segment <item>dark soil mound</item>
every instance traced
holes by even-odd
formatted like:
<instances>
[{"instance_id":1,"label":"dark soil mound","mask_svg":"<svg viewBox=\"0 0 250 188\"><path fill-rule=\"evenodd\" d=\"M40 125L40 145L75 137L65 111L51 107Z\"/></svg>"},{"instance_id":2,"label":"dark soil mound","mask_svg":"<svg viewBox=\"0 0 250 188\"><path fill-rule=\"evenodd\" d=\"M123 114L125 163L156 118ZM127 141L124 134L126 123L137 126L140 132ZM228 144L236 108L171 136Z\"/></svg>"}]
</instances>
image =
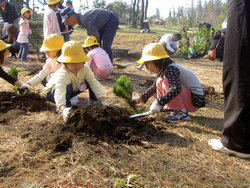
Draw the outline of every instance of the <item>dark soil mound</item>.
<instances>
[{"instance_id":1,"label":"dark soil mound","mask_svg":"<svg viewBox=\"0 0 250 188\"><path fill-rule=\"evenodd\" d=\"M147 138L151 138L158 130L149 122L153 119L144 118L140 118L140 122L138 119L129 119L130 114L127 110L123 108L113 107L97 108L99 107L88 107L80 108L75 105L72 109L73 112L71 117L70 117L66 127L64 127L63 132L70 132L74 134L82 134L94 137L99 140L110 142L111 140L115 143L125 142L129 144L140 144L142 140L147 140Z\"/></svg>"},{"instance_id":2,"label":"dark soil mound","mask_svg":"<svg viewBox=\"0 0 250 188\"><path fill-rule=\"evenodd\" d=\"M12 109L19 109L24 110L30 112L38 112L48 110L50 110L55 107L46 102L46 101L45 97L36 93L32 93L22 94L18 95L12 92L0 92L0 112L4 113Z\"/></svg>"}]
</instances>

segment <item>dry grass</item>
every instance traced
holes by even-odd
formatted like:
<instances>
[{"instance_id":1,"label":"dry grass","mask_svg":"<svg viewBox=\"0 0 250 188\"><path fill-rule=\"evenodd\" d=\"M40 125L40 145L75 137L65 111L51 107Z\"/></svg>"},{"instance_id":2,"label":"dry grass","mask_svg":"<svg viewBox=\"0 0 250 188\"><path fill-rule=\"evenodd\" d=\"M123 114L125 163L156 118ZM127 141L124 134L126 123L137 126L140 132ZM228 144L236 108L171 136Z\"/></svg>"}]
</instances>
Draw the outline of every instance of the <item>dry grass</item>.
<instances>
[{"instance_id":1,"label":"dry grass","mask_svg":"<svg viewBox=\"0 0 250 188\"><path fill-rule=\"evenodd\" d=\"M177 61L175 62L187 68L195 73L203 85L215 87L216 94L208 102L207 106L194 113L191 113L191 121L181 122L177 124L167 124L161 120L168 114L159 114L155 116L156 120L152 122L157 129L162 131L155 140L143 142L143 146L133 145L108 143L104 141L100 141L95 145L87 143L83 137L74 136L73 145L68 151L60 153L53 153L48 150L41 149L34 152L28 148L30 142L35 141L29 137L21 138L22 133L29 129L31 133L38 131L42 133L45 123L48 129L61 121L60 116L50 111L43 111L39 113L27 113L20 111L12 110L5 114L0 113L0 187L15 187L34 182L38 182L47 187L113 187L118 178L125 180L130 175L134 173L140 175L130 182L137 187L250 187L250 179L249 172L250 164L249 160L244 160L212 151L208 146L208 140L212 138L220 138L223 127L223 105L221 101L222 85L221 80L222 74L222 63L210 61L203 59ZM138 96L146 88L139 85L147 79L153 79L155 75L150 75L144 67L140 72L135 64L123 69L115 69L110 79L101 81L108 103L119 106L126 106L125 102L114 95L112 91L116 79L121 75L126 74L134 83L134 96ZM21 64L12 59L3 65L4 70L8 70L10 65L15 65L21 70L25 70L32 66L32 68L40 67L44 64L40 62L30 62ZM114 45L120 47L128 41L126 34L118 32ZM1 79L0 84L2 90L11 91L11 85ZM25 72L20 72L20 80L24 82L32 78ZM141 111L147 111L151 103L155 98L153 98L145 104L140 105ZM85 104L87 99L87 92L79 96L81 105ZM126 64L133 59L124 59L115 63ZM80 32L76 32L72 37L77 40L82 36ZM154 40L155 34L146 34L149 41ZM36 92L42 91L42 85L35 87ZM8 117L13 117L7 121L3 121ZM118 37L120 43L116 42ZM134 48L133 52L139 50ZM127 48L126 44L123 48Z\"/></svg>"}]
</instances>

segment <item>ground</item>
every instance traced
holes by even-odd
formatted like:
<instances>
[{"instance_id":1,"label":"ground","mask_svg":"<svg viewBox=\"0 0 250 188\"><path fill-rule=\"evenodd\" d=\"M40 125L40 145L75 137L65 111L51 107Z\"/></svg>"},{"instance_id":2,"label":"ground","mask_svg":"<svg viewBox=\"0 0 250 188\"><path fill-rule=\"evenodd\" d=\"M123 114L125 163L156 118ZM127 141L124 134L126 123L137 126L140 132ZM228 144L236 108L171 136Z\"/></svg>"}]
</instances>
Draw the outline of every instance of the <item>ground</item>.
<instances>
[{"instance_id":1,"label":"ground","mask_svg":"<svg viewBox=\"0 0 250 188\"><path fill-rule=\"evenodd\" d=\"M177 124L166 123L162 120L169 113L161 113L133 119L128 118L133 112L124 100L115 96L112 90L116 84L115 80L121 75L125 75L132 81L134 88L133 97L138 96L148 87L147 83L154 79L155 75L149 73L144 66L141 71L136 64L125 67L115 66L113 73L108 79L100 81L105 93L106 101L114 107L102 108L86 106L88 99L88 91L77 96L80 101L77 105L72 107L72 114L67 125L63 122L61 114L57 113L54 104L46 101L43 92L43 86L40 84L27 94L15 95L11 85L5 81L1 79L0 105L0 187L19 187L36 183L46 187L114 187L114 182L122 182L118 187L126 187L127 178L134 173L136 177L131 179L129 184L139 187L211 187L215 186L222 187L226 186L249 187L249 161L218 153L210 150L207 143L210 138L220 138L223 125L223 97L221 79L222 63L199 58L190 60L172 59L177 63L188 68L196 74L204 88L206 94L207 106L191 114L191 121L183 121ZM44 63L44 59L38 61L35 54L28 54L33 61L29 62L19 62L12 58L8 58L2 66L6 72L11 65L16 65L19 70L19 80L24 83L34 76L40 70ZM147 112L155 96L145 104L138 104L139 112ZM117 58L113 63L123 65L137 60L129 58ZM118 43L114 41L114 46L121 48ZM140 51L139 46L131 51ZM144 47L144 43L139 45Z\"/></svg>"}]
</instances>

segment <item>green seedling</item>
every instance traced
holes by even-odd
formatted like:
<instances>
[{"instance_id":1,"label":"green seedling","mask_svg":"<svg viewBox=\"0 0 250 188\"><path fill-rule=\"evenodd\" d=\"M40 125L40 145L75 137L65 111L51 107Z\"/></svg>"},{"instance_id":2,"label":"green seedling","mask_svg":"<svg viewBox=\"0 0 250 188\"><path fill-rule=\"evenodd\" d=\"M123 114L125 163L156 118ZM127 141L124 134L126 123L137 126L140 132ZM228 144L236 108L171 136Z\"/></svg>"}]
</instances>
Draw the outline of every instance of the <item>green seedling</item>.
<instances>
[{"instance_id":1,"label":"green seedling","mask_svg":"<svg viewBox=\"0 0 250 188\"><path fill-rule=\"evenodd\" d=\"M40 51L41 43L39 39L36 39L36 41L32 43L32 45L35 49L38 57L38 61L40 57Z\"/></svg>"},{"instance_id":2,"label":"green seedling","mask_svg":"<svg viewBox=\"0 0 250 188\"><path fill-rule=\"evenodd\" d=\"M137 176L139 176L139 174L131 174L126 178L127 180L126 182L125 180L118 178L117 180L114 184L114 186L121 185L123 187L135 187L137 186L129 182L133 180L134 181L135 181Z\"/></svg>"},{"instance_id":3,"label":"green seedling","mask_svg":"<svg viewBox=\"0 0 250 188\"><path fill-rule=\"evenodd\" d=\"M12 76L16 79L18 79L18 74L19 70L15 68L17 67L15 66L11 66L9 72L8 70L8 74ZM13 88L13 90L15 94L19 94L18 87L19 86L14 85Z\"/></svg>"},{"instance_id":4,"label":"green seedling","mask_svg":"<svg viewBox=\"0 0 250 188\"><path fill-rule=\"evenodd\" d=\"M119 77L116 81L117 86L113 88L113 91L117 96L122 98L126 100L126 101L129 105L131 107L138 113L138 110L137 110L135 102L132 102L132 98L133 86L130 80L124 75L123 75Z\"/></svg>"}]
</instances>

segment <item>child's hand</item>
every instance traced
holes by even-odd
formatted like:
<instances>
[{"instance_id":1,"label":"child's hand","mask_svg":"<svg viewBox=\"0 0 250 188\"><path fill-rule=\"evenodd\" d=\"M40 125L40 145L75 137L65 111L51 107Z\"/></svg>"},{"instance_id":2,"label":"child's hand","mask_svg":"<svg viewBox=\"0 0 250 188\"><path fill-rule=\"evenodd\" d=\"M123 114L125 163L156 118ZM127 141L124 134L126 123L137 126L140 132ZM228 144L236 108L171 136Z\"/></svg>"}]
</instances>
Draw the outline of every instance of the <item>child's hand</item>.
<instances>
[{"instance_id":1,"label":"child's hand","mask_svg":"<svg viewBox=\"0 0 250 188\"><path fill-rule=\"evenodd\" d=\"M30 85L23 83L22 83L20 87L20 89L29 90L33 89L32 88Z\"/></svg>"},{"instance_id":2,"label":"child's hand","mask_svg":"<svg viewBox=\"0 0 250 188\"><path fill-rule=\"evenodd\" d=\"M64 108L63 113L63 119L65 123L67 122L70 114L70 109L71 109L69 106L68 108Z\"/></svg>"},{"instance_id":3,"label":"child's hand","mask_svg":"<svg viewBox=\"0 0 250 188\"><path fill-rule=\"evenodd\" d=\"M105 107L106 106L111 106L105 101L101 101L100 104Z\"/></svg>"},{"instance_id":4,"label":"child's hand","mask_svg":"<svg viewBox=\"0 0 250 188\"><path fill-rule=\"evenodd\" d=\"M161 106L158 104L155 103L158 101L154 101L156 102L153 102L150 108L150 114L152 114L160 112Z\"/></svg>"},{"instance_id":5,"label":"child's hand","mask_svg":"<svg viewBox=\"0 0 250 188\"><path fill-rule=\"evenodd\" d=\"M29 34L32 34L32 32L29 28Z\"/></svg>"},{"instance_id":6,"label":"child's hand","mask_svg":"<svg viewBox=\"0 0 250 188\"><path fill-rule=\"evenodd\" d=\"M136 102L134 103L138 104L143 100L139 97L135 97L137 98L133 98L132 101L132 102Z\"/></svg>"}]
</instances>

